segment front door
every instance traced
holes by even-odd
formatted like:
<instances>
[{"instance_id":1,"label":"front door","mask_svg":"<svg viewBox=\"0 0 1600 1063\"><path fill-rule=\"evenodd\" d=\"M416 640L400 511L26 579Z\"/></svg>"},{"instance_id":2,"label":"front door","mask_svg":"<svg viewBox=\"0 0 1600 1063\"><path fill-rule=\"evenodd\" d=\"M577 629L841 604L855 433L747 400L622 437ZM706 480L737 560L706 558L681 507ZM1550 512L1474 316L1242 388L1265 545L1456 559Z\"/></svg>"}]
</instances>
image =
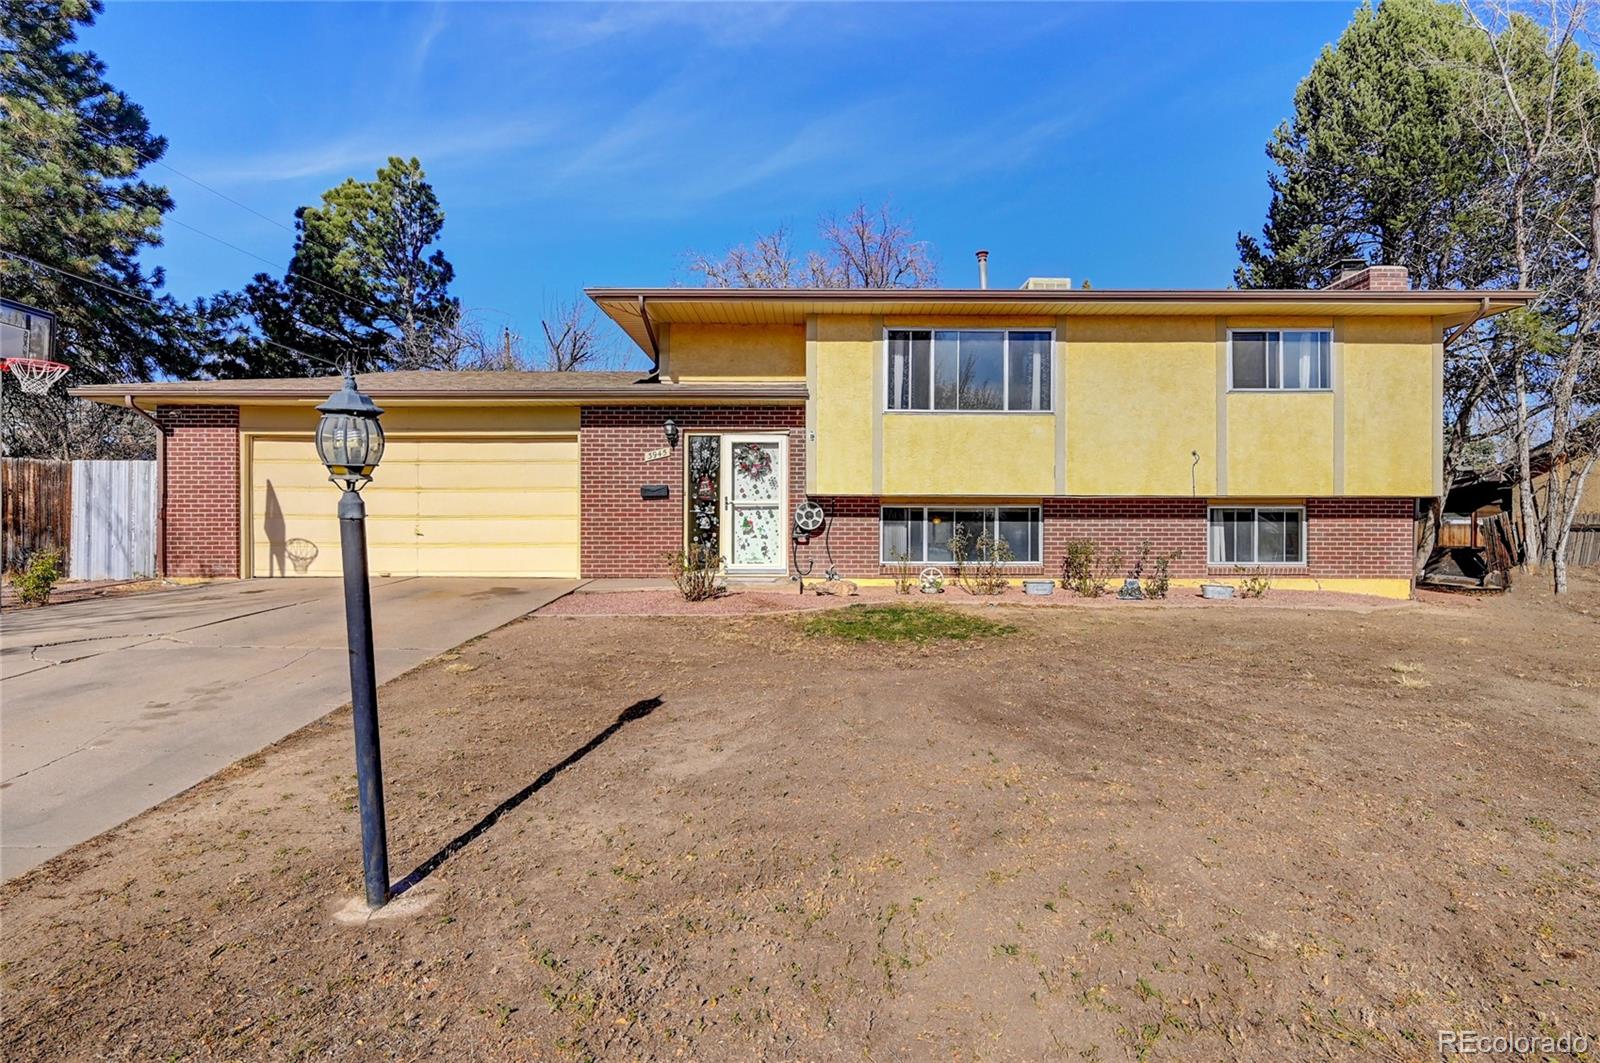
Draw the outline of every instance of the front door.
<instances>
[{"instance_id":1,"label":"front door","mask_svg":"<svg viewBox=\"0 0 1600 1063\"><path fill-rule=\"evenodd\" d=\"M721 551L731 575L780 574L786 572L787 472L786 439L782 436L758 435L723 435L721 445Z\"/></svg>"}]
</instances>

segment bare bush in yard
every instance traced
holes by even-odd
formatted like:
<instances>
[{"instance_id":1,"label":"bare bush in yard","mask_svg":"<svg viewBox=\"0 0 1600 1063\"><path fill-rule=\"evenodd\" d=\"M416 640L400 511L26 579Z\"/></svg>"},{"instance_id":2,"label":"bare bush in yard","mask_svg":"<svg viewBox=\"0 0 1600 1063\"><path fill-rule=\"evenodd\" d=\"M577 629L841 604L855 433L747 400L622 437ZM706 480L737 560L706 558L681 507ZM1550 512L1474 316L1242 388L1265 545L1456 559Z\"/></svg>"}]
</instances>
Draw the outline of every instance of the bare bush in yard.
<instances>
[{"instance_id":1,"label":"bare bush in yard","mask_svg":"<svg viewBox=\"0 0 1600 1063\"><path fill-rule=\"evenodd\" d=\"M1087 539L1074 539L1067 543L1065 556L1062 563L1061 585L1082 597L1097 598L1107 593L1110 581L1123 567L1123 553L1119 550L1102 552L1094 541Z\"/></svg>"},{"instance_id":2,"label":"bare bush in yard","mask_svg":"<svg viewBox=\"0 0 1600 1063\"><path fill-rule=\"evenodd\" d=\"M962 588L972 595L993 595L1002 593L1008 585L1004 567L1014 561L1014 555L1008 543L1001 537L980 536L973 537L963 525L958 525L951 537L950 549L955 562L955 575Z\"/></svg>"},{"instance_id":3,"label":"bare bush in yard","mask_svg":"<svg viewBox=\"0 0 1600 1063\"><path fill-rule=\"evenodd\" d=\"M1143 596L1148 599L1165 599L1168 595L1171 583L1170 572L1171 563L1181 556L1181 550L1153 554L1151 542L1147 539L1141 543L1140 555L1131 572L1132 577L1139 580Z\"/></svg>"},{"instance_id":4,"label":"bare bush in yard","mask_svg":"<svg viewBox=\"0 0 1600 1063\"><path fill-rule=\"evenodd\" d=\"M1269 577L1261 573L1239 568L1234 571L1240 578L1239 592L1241 597L1246 598L1261 599L1267 595L1271 587L1271 581Z\"/></svg>"},{"instance_id":5,"label":"bare bush in yard","mask_svg":"<svg viewBox=\"0 0 1600 1063\"><path fill-rule=\"evenodd\" d=\"M891 552L892 563L890 567L897 594L909 595L918 584L918 573L909 556L903 551L895 550Z\"/></svg>"},{"instance_id":6,"label":"bare bush in yard","mask_svg":"<svg viewBox=\"0 0 1600 1063\"><path fill-rule=\"evenodd\" d=\"M704 601L719 597L726 589L722 581L722 560L715 550L698 543L690 543L685 550L669 553L668 560L671 576L678 590L687 601Z\"/></svg>"},{"instance_id":7,"label":"bare bush in yard","mask_svg":"<svg viewBox=\"0 0 1600 1063\"><path fill-rule=\"evenodd\" d=\"M13 586L19 602L30 605L42 605L47 603L54 587L64 574L62 556L59 550L49 549L34 553L13 580Z\"/></svg>"}]
</instances>

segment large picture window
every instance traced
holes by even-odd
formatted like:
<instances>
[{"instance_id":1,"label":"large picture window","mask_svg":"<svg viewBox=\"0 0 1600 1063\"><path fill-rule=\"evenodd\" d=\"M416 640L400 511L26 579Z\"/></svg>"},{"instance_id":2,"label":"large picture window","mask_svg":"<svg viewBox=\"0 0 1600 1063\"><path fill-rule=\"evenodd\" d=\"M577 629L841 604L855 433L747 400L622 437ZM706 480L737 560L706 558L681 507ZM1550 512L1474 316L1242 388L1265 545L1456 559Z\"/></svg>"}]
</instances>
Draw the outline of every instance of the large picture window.
<instances>
[{"instance_id":1,"label":"large picture window","mask_svg":"<svg viewBox=\"0 0 1600 1063\"><path fill-rule=\"evenodd\" d=\"M1332 388L1331 373L1332 332L1328 330L1234 330L1229 333L1231 374L1230 385L1233 390L1328 390Z\"/></svg>"},{"instance_id":2,"label":"large picture window","mask_svg":"<svg viewBox=\"0 0 1600 1063\"><path fill-rule=\"evenodd\" d=\"M930 411L1048 412L1051 408L1051 371L1053 335L1050 331L1012 330L941 330L896 329L887 331L887 373L886 408L891 411Z\"/></svg>"},{"instance_id":3,"label":"large picture window","mask_svg":"<svg viewBox=\"0 0 1600 1063\"><path fill-rule=\"evenodd\" d=\"M1214 507L1209 510L1208 561L1214 565L1292 565L1305 563L1305 514L1303 509L1295 507Z\"/></svg>"},{"instance_id":4,"label":"large picture window","mask_svg":"<svg viewBox=\"0 0 1600 1063\"><path fill-rule=\"evenodd\" d=\"M974 545L981 538L1002 540L1009 546L1013 562L1020 564L1037 564L1041 562L1041 511L1039 507L882 507L881 512L881 563L949 564L954 560L949 546L957 527L964 527Z\"/></svg>"}]
</instances>

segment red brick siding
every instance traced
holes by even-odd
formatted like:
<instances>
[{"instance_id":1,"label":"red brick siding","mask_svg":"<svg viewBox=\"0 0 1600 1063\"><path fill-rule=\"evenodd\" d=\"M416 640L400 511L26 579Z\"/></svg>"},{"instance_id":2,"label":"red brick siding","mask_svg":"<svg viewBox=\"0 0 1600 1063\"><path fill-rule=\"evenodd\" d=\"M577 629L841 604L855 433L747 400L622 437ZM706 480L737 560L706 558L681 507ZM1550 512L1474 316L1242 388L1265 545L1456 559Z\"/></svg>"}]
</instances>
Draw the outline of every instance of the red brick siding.
<instances>
[{"instance_id":1,"label":"red brick siding","mask_svg":"<svg viewBox=\"0 0 1600 1063\"><path fill-rule=\"evenodd\" d=\"M1377 265L1368 267L1334 281L1326 286L1325 290L1404 291L1409 289L1408 270L1402 266Z\"/></svg>"},{"instance_id":2,"label":"red brick siding","mask_svg":"<svg viewBox=\"0 0 1600 1063\"><path fill-rule=\"evenodd\" d=\"M802 407L584 407L581 417L581 572L591 578L664 576L667 554L683 548L686 511L686 441L681 438L669 458L644 462L643 453L665 446L664 421L672 418L683 432L787 432L788 440L791 509L803 499L805 458L804 411ZM667 484L671 495L665 500L641 500L640 487L651 484Z\"/></svg>"},{"instance_id":3,"label":"red brick siding","mask_svg":"<svg viewBox=\"0 0 1600 1063\"><path fill-rule=\"evenodd\" d=\"M1043 564L1012 566L1015 574L1058 574L1068 541L1087 537L1105 549L1121 551L1130 565L1147 539L1154 553L1182 551L1171 567L1174 577L1187 578L1232 574L1233 567L1207 565L1207 502L1202 499L1135 498L1131 499L1067 498L1043 500ZM1323 578L1411 578L1414 525L1410 499L1307 499L1307 565L1260 568L1271 575ZM818 574L828 566L828 554L846 577L872 577L890 574L879 562L879 500L868 497L819 499L831 516L829 534L799 549L801 560L815 559Z\"/></svg>"},{"instance_id":4,"label":"red brick siding","mask_svg":"<svg viewBox=\"0 0 1600 1063\"><path fill-rule=\"evenodd\" d=\"M239 412L235 406L161 406L156 415L168 432L165 443L165 489L164 554L166 575L181 577L237 577L240 547Z\"/></svg>"}]
</instances>

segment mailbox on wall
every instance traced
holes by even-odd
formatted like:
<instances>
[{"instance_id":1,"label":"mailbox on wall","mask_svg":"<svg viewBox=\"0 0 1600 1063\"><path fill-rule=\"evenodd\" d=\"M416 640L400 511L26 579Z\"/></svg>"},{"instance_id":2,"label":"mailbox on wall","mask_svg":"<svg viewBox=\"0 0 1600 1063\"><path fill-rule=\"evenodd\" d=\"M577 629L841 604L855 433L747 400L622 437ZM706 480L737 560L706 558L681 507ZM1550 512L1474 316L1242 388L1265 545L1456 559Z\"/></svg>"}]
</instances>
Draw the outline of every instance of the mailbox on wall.
<instances>
[{"instance_id":1,"label":"mailbox on wall","mask_svg":"<svg viewBox=\"0 0 1600 1063\"><path fill-rule=\"evenodd\" d=\"M670 495L669 486L664 484L655 484L653 485L642 485L640 489L641 498L647 500L669 499Z\"/></svg>"}]
</instances>

